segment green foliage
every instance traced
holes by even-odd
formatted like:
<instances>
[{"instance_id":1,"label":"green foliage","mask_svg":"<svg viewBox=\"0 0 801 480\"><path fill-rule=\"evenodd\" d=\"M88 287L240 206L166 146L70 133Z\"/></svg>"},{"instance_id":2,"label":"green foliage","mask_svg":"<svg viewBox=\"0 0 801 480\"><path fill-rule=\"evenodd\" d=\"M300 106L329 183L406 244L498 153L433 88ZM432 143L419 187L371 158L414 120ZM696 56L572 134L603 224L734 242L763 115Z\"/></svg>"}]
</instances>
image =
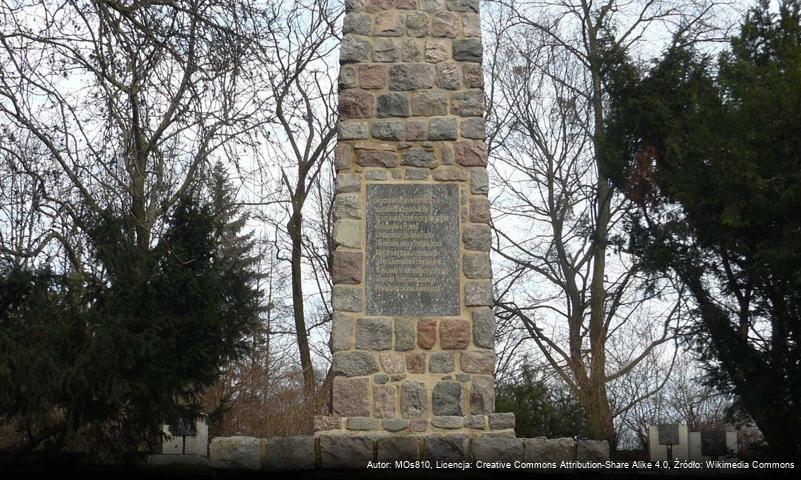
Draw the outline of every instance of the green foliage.
<instances>
[{"instance_id":1,"label":"green foliage","mask_svg":"<svg viewBox=\"0 0 801 480\"><path fill-rule=\"evenodd\" d=\"M244 352L243 334L258 315L258 293L252 285L253 273L243 264L235 263L237 256L247 256L247 244L233 256L222 255L220 231L225 229L210 207L186 197L174 207L164 236L145 256L137 254L126 231L125 222L111 215L94 223L95 256L104 273L100 278L84 272L59 275L47 270L27 271L0 266L0 415L16 419L29 434L30 448L47 439L57 449L78 437L115 454L139 449L146 440L158 439L159 422L197 415L196 396L215 379L222 365Z\"/></svg>"},{"instance_id":2,"label":"green foliage","mask_svg":"<svg viewBox=\"0 0 801 480\"><path fill-rule=\"evenodd\" d=\"M496 387L496 412L513 412L515 416L515 432L518 437L529 438L544 436L551 438L581 436L586 436L585 414L580 401L568 392L550 388L548 384L539 377L530 364L524 363L519 379L513 382L502 384Z\"/></svg>"},{"instance_id":3,"label":"green foliage","mask_svg":"<svg viewBox=\"0 0 801 480\"><path fill-rule=\"evenodd\" d=\"M770 12L766 1L749 13L730 49L719 57L716 71L710 60L687 48L669 49L645 77L618 84L604 147L604 169L642 207L640 216L630 223L631 249L655 269L672 269L680 275L697 301L699 323L693 339L715 382L722 388L733 390L766 436L774 452L782 457L801 454L801 418L797 413L801 400L801 187L801 19L799 1L783 2L777 15Z\"/></svg>"}]
</instances>

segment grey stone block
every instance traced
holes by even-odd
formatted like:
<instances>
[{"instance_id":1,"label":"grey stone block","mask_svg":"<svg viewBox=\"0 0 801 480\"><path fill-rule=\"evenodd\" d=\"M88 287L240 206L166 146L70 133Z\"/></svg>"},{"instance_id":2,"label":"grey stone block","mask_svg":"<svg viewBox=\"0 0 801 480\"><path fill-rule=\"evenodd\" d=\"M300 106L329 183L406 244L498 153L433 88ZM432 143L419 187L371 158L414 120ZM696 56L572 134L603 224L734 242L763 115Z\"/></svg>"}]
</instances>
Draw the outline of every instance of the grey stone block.
<instances>
[{"instance_id":1,"label":"grey stone block","mask_svg":"<svg viewBox=\"0 0 801 480\"><path fill-rule=\"evenodd\" d=\"M458 429L462 427L464 422L464 417L460 416L434 416L431 420L431 424L435 427L445 429Z\"/></svg>"},{"instance_id":2,"label":"grey stone block","mask_svg":"<svg viewBox=\"0 0 801 480\"><path fill-rule=\"evenodd\" d=\"M315 447L315 440L313 436L294 436L292 437L272 437L267 440L266 452L262 462L262 469L267 470L305 470L314 469L316 460Z\"/></svg>"},{"instance_id":3,"label":"grey stone block","mask_svg":"<svg viewBox=\"0 0 801 480\"><path fill-rule=\"evenodd\" d=\"M407 94L398 92L391 92L386 94L378 96L377 111L377 117L381 118L390 117L409 117L409 107Z\"/></svg>"},{"instance_id":4,"label":"grey stone block","mask_svg":"<svg viewBox=\"0 0 801 480\"><path fill-rule=\"evenodd\" d=\"M432 435L424 439L425 447L425 459L433 461L456 462L466 460L466 437L459 435L448 435L440 436Z\"/></svg>"},{"instance_id":5,"label":"grey stone block","mask_svg":"<svg viewBox=\"0 0 801 480\"><path fill-rule=\"evenodd\" d=\"M340 120L338 123L338 140L350 140L367 139L369 135L368 123L363 121L348 121Z\"/></svg>"},{"instance_id":6,"label":"grey stone block","mask_svg":"<svg viewBox=\"0 0 801 480\"><path fill-rule=\"evenodd\" d=\"M426 393L426 387L424 383L416 381L406 381L401 384L401 393L400 400L401 416L404 418L416 418L424 416L427 410L426 406L427 402Z\"/></svg>"},{"instance_id":7,"label":"grey stone block","mask_svg":"<svg viewBox=\"0 0 801 480\"><path fill-rule=\"evenodd\" d=\"M335 216L337 220L342 219L357 219L361 218L361 203L359 195L355 193L343 193L341 194L337 194L335 198Z\"/></svg>"},{"instance_id":8,"label":"grey stone block","mask_svg":"<svg viewBox=\"0 0 801 480\"><path fill-rule=\"evenodd\" d=\"M429 362L429 371L432 373L451 373L454 369L454 354L451 352L435 352L431 354Z\"/></svg>"},{"instance_id":9,"label":"grey stone block","mask_svg":"<svg viewBox=\"0 0 801 480\"><path fill-rule=\"evenodd\" d=\"M469 281L465 286L465 306L491 306L493 302L493 296L492 285L490 281L478 280L480 281Z\"/></svg>"},{"instance_id":10,"label":"grey stone block","mask_svg":"<svg viewBox=\"0 0 801 480\"><path fill-rule=\"evenodd\" d=\"M436 157L428 151L418 148L410 148L406 153L403 159L403 164L411 166L428 168L435 164L436 160Z\"/></svg>"},{"instance_id":11,"label":"grey stone block","mask_svg":"<svg viewBox=\"0 0 801 480\"><path fill-rule=\"evenodd\" d=\"M471 193L476 194L482 194L486 195L488 192L488 176L487 172L485 168L472 168L470 172L470 177Z\"/></svg>"},{"instance_id":12,"label":"grey stone block","mask_svg":"<svg viewBox=\"0 0 801 480\"><path fill-rule=\"evenodd\" d=\"M348 35L342 40L340 47L340 63L367 62L369 58L370 44L368 40Z\"/></svg>"},{"instance_id":13,"label":"grey stone block","mask_svg":"<svg viewBox=\"0 0 801 480\"><path fill-rule=\"evenodd\" d=\"M552 462L558 464L563 461L574 461L576 458L576 441L572 438L564 438L550 439L543 437L529 439L524 439L525 449L525 462Z\"/></svg>"},{"instance_id":14,"label":"grey stone block","mask_svg":"<svg viewBox=\"0 0 801 480\"><path fill-rule=\"evenodd\" d=\"M494 376L486 375L474 375L472 381L470 399L470 413L476 415L491 414L495 410Z\"/></svg>"},{"instance_id":15,"label":"grey stone block","mask_svg":"<svg viewBox=\"0 0 801 480\"><path fill-rule=\"evenodd\" d=\"M213 468L239 470L259 470L261 466L262 453L264 448L262 439L243 436L233 436L231 437L216 437L211 440L209 451L210 463Z\"/></svg>"},{"instance_id":16,"label":"grey stone block","mask_svg":"<svg viewBox=\"0 0 801 480\"><path fill-rule=\"evenodd\" d=\"M489 425L492 430L514 429L515 423L515 418L514 413L495 413L488 415Z\"/></svg>"},{"instance_id":17,"label":"grey stone block","mask_svg":"<svg viewBox=\"0 0 801 480\"><path fill-rule=\"evenodd\" d=\"M473 330L473 340L475 345L482 348L493 349L495 343L496 323L494 313L492 309L488 308L480 308L472 312Z\"/></svg>"},{"instance_id":18,"label":"grey stone block","mask_svg":"<svg viewBox=\"0 0 801 480\"><path fill-rule=\"evenodd\" d=\"M492 241L490 227L484 224L470 223L464 225L463 242L465 249L476 251L489 251L491 246Z\"/></svg>"},{"instance_id":19,"label":"grey stone block","mask_svg":"<svg viewBox=\"0 0 801 480\"><path fill-rule=\"evenodd\" d=\"M483 51L482 45L480 39L476 38L469 38L465 39L453 39L453 59L457 61L481 63L482 59Z\"/></svg>"},{"instance_id":20,"label":"grey stone block","mask_svg":"<svg viewBox=\"0 0 801 480\"><path fill-rule=\"evenodd\" d=\"M485 430L486 428L486 420L484 415L467 415L464 420L464 424L465 428Z\"/></svg>"},{"instance_id":21,"label":"grey stone block","mask_svg":"<svg viewBox=\"0 0 801 480\"><path fill-rule=\"evenodd\" d=\"M577 442L577 452L576 457L578 461L594 461L601 462L609 460L609 446L607 441L601 440L578 439Z\"/></svg>"},{"instance_id":22,"label":"grey stone block","mask_svg":"<svg viewBox=\"0 0 801 480\"><path fill-rule=\"evenodd\" d=\"M416 339L416 320L409 318L394 318L395 342L395 351L407 351L411 350L415 347Z\"/></svg>"},{"instance_id":23,"label":"grey stone block","mask_svg":"<svg viewBox=\"0 0 801 480\"><path fill-rule=\"evenodd\" d=\"M448 381L440 381L434 386L432 397L432 406L433 414L438 416L463 415L463 391L462 384L458 382Z\"/></svg>"},{"instance_id":24,"label":"grey stone block","mask_svg":"<svg viewBox=\"0 0 801 480\"><path fill-rule=\"evenodd\" d=\"M429 139L434 140L455 140L457 136L457 132L456 119L448 117L435 117L430 120L429 133Z\"/></svg>"},{"instance_id":25,"label":"grey stone block","mask_svg":"<svg viewBox=\"0 0 801 480\"><path fill-rule=\"evenodd\" d=\"M373 450L374 442L371 438L364 436L326 435L319 436L320 444L320 467L326 469L362 469L366 467L368 462L373 460Z\"/></svg>"},{"instance_id":26,"label":"grey stone block","mask_svg":"<svg viewBox=\"0 0 801 480\"><path fill-rule=\"evenodd\" d=\"M384 429L390 432L399 432L408 429L411 421L404 419L399 419L396 418L392 419L382 419L382 425Z\"/></svg>"},{"instance_id":27,"label":"grey stone block","mask_svg":"<svg viewBox=\"0 0 801 480\"><path fill-rule=\"evenodd\" d=\"M381 423L380 419L369 417L348 417L346 420L346 427L348 430L363 431L374 431L379 429Z\"/></svg>"},{"instance_id":28,"label":"grey stone block","mask_svg":"<svg viewBox=\"0 0 801 480\"><path fill-rule=\"evenodd\" d=\"M418 443L418 438L413 436L392 436L380 438L376 441L377 457L378 461L384 461L393 462L397 460L402 460L415 461L420 459Z\"/></svg>"},{"instance_id":29,"label":"grey stone block","mask_svg":"<svg viewBox=\"0 0 801 480\"><path fill-rule=\"evenodd\" d=\"M464 12L472 12L479 13L479 0L447 0L447 9L451 11Z\"/></svg>"},{"instance_id":30,"label":"grey stone block","mask_svg":"<svg viewBox=\"0 0 801 480\"><path fill-rule=\"evenodd\" d=\"M353 12L345 15L342 29L343 34L347 34L351 33L361 35L370 35L372 31L373 25L372 17L370 15L363 13L357 13Z\"/></svg>"},{"instance_id":31,"label":"grey stone block","mask_svg":"<svg viewBox=\"0 0 801 480\"><path fill-rule=\"evenodd\" d=\"M505 462L512 463L523 460L523 444L522 439L512 438L479 437L471 439L470 444L470 452L472 459L485 462Z\"/></svg>"},{"instance_id":32,"label":"grey stone block","mask_svg":"<svg viewBox=\"0 0 801 480\"><path fill-rule=\"evenodd\" d=\"M392 65L389 70L389 90L396 91L403 91L432 88L434 81L434 66L426 64L415 64L402 64Z\"/></svg>"},{"instance_id":33,"label":"grey stone block","mask_svg":"<svg viewBox=\"0 0 801 480\"><path fill-rule=\"evenodd\" d=\"M335 310L351 312L357 312L361 310L361 305L362 297L360 288L357 288L337 285L333 287L332 296L332 303Z\"/></svg>"},{"instance_id":34,"label":"grey stone block","mask_svg":"<svg viewBox=\"0 0 801 480\"><path fill-rule=\"evenodd\" d=\"M364 350L386 350L391 348L392 342L392 320L389 318L363 318L357 320L356 327L356 348Z\"/></svg>"},{"instance_id":35,"label":"grey stone block","mask_svg":"<svg viewBox=\"0 0 801 480\"><path fill-rule=\"evenodd\" d=\"M352 348L352 342L353 320L351 317L339 312L335 312L333 316L333 323L331 337L331 347L333 352L343 351Z\"/></svg>"},{"instance_id":36,"label":"grey stone block","mask_svg":"<svg viewBox=\"0 0 801 480\"><path fill-rule=\"evenodd\" d=\"M367 375L378 372L378 368L375 355L367 352L353 351L347 351L345 352L338 352L333 355L332 368L334 375L342 375L350 377Z\"/></svg>"},{"instance_id":37,"label":"grey stone block","mask_svg":"<svg viewBox=\"0 0 801 480\"><path fill-rule=\"evenodd\" d=\"M399 120L387 120L385 121L376 121L372 127L372 135L376 138L386 140L404 140L406 131L404 122Z\"/></svg>"}]
</instances>

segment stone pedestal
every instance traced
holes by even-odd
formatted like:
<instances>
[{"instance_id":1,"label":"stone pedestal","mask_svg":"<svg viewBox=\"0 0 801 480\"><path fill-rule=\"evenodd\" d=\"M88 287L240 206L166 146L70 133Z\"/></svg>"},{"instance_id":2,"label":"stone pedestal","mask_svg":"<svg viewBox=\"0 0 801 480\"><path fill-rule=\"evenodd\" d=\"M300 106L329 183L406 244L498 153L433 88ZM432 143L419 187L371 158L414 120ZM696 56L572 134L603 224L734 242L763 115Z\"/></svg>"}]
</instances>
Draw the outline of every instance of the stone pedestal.
<instances>
[{"instance_id":1,"label":"stone pedestal","mask_svg":"<svg viewBox=\"0 0 801 480\"><path fill-rule=\"evenodd\" d=\"M495 325L489 252L491 243L485 134L481 33L477 0L348 0L340 54L340 87L333 267L333 408L334 418L317 419L318 432L382 432L396 434L462 433L471 435L494 430L513 435L514 419L510 414L494 414Z\"/></svg>"}]
</instances>

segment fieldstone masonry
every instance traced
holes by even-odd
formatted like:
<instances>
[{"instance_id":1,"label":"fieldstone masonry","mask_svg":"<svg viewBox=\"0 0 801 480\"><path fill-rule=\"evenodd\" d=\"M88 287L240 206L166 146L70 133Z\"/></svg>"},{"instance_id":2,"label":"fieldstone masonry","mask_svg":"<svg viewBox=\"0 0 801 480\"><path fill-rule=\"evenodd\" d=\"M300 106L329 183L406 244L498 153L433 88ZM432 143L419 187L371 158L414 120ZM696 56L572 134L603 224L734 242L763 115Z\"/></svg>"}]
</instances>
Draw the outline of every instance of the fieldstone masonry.
<instances>
[{"instance_id":1,"label":"fieldstone masonry","mask_svg":"<svg viewBox=\"0 0 801 480\"><path fill-rule=\"evenodd\" d=\"M494 414L495 322L492 310L487 155L485 138L481 35L478 0L347 0L340 54L338 144L336 150L336 184L333 271L333 298L334 314L331 344L333 352L333 418L319 419L319 434L370 432L398 435L457 434L472 436L487 432L513 437L514 419L510 414Z\"/></svg>"}]
</instances>

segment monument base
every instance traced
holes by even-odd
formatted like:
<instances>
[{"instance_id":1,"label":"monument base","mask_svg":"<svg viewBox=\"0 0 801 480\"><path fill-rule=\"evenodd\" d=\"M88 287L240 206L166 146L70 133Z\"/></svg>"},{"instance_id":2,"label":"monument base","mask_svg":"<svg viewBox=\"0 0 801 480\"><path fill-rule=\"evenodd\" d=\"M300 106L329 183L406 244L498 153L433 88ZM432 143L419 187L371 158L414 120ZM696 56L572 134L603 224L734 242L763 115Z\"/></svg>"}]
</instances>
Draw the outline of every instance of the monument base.
<instances>
[{"instance_id":1,"label":"monument base","mask_svg":"<svg viewBox=\"0 0 801 480\"><path fill-rule=\"evenodd\" d=\"M474 436L490 434L494 436L507 436L514 437L515 418L513 413L494 413L485 415L451 416L434 416L429 419L423 418L415 419L359 417L314 416L314 429L317 434L371 433L386 434L401 436L411 435L420 436L431 434L463 434L467 436Z\"/></svg>"},{"instance_id":2,"label":"monument base","mask_svg":"<svg viewBox=\"0 0 801 480\"><path fill-rule=\"evenodd\" d=\"M507 470L542 470L579 468L573 462L604 462L610 459L607 441L579 440L571 438L547 439L543 437L531 439L497 436L491 432L473 437L463 433L412 435L400 435L349 431L332 434L319 432L313 436L277 437L262 439L247 437L217 437L212 440L210 448L210 463L213 468L228 470L263 470L364 469L379 462L389 462L388 468L417 469L429 470L448 468L447 464L461 464L468 468L478 468L477 462L483 462L482 466Z\"/></svg>"}]
</instances>

